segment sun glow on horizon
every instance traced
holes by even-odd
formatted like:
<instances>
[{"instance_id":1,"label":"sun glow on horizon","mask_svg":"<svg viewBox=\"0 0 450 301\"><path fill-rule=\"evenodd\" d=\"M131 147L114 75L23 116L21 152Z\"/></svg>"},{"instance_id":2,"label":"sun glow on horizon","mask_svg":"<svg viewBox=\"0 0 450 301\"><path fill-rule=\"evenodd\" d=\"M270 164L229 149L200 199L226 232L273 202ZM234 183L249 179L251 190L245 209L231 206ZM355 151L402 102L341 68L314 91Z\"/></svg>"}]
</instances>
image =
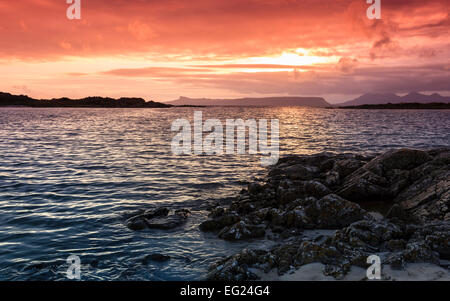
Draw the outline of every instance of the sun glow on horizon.
<instances>
[{"instance_id":1,"label":"sun glow on horizon","mask_svg":"<svg viewBox=\"0 0 450 301\"><path fill-rule=\"evenodd\" d=\"M288 69L292 69L292 66L298 66L301 70L301 66L308 66L316 64L320 64L336 62L338 60L333 57L324 57L320 56L310 55L310 51L302 49L301 50L297 49L295 52L291 51L288 52L286 51L278 55L265 57L254 57L236 60L234 63L239 64L272 65L286 66L286 68L271 68L271 71L282 71ZM261 69L255 69L249 68L245 71L250 70L256 72L261 71Z\"/></svg>"}]
</instances>

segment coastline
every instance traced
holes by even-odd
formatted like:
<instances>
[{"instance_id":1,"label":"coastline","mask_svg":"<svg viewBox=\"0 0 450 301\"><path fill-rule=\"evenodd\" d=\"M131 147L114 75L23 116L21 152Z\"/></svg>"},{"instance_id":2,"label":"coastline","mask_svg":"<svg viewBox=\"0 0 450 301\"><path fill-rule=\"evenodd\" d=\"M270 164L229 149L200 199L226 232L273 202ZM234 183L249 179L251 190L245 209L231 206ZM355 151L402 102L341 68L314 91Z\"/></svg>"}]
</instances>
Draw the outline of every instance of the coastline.
<instances>
[{"instance_id":1,"label":"coastline","mask_svg":"<svg viewBox=\"0 0 450 301\"><path fill-rule=\"evenodd\" d=\"M343 106L331 107L337 109L367 109L376 110L380 109L387 110L399 110L418 109L435 110L450 109L450 103L442 103L437 102L433 103L404 103L394 104L390 103L382 104L371 104L351 106Z\"/></svg>"},{"instance_id":2,"label":"coastline","mask_svg":"<svg viewBox=\"0 0 450 301\"><path fill-rule=\"evenodd\" d=\"M46 108L167 108L172 107L172 105L151 101L147 101L141 98L129 97L123 97L118 99L107 97L89 97L78 99L71 99L66 97L62 98L44 99L36 99L23 95L14 95L7 93L0 92L0 107L23 107Z\"/></svg>"},{"instance_id":3,"label":"coastline","mask_svg":"<svg viewBox=\"0 0 450 301\"><path fill-rule=\"evenodd\" d=\"M365 280L366 260L372 253L380 256L383 265L382 280L422 280L449 279L450 227L449 197L450 193L450 148L424 151L409 149L392 150L374 157L347 154L333 155L325 153L307 156L292 156L281 159L279 163L271 168L265 181L251 183L228 206L218 205L211 209L209 219L200 224L201 231L216 233L219 238L230 241L274 240L276 245L268 250L246 248L239 253L223 259L212 265L206 278L210 280L360 280ZM305 268L310 276L303 276Z\"/></svg>"}]
</instances>

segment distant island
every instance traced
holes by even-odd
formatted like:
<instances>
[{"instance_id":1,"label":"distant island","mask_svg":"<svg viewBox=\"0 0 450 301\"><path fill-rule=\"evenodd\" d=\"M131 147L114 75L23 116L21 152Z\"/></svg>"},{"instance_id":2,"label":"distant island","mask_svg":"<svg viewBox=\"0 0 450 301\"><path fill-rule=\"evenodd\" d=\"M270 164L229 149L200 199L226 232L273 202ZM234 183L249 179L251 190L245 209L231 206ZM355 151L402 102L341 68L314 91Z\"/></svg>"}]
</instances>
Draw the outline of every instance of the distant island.
<instances>
[{"instance_id":1,"label":"distant island","mask_svg":"<svg viewBox=\"0 0 450 301\"><path fill-rule=\"evenodd\" d=\"M396 104L389 103L385 104L370 104L355 106L340 106L336 108L340 109L450 109L450 103L400 103Z\"/></svg>"},{"instance_id":2,"label":"distant island","mask_svg":"<svg viewBox=\"0 0 450 301\"><path fill-rule=\"evenodd\" d=\"M436 93L429 95L422 94L417 92L411 92L408 94L403 96L399 96L395 94L391 93L386 94L374 93L366 93L355 99L334 105L338 107L343 107L367 105L394 104L415 103L425 104L438 103L450 103L450 97L446 97Z\"/></svg>"},{"instance_id":3,"label":"distant island","mask_svg":"<svg viewBox=\"0 0 450 301\"><path fill-rule=\"evenodd\" d=\"M169 104L179 106L184 106L188 105L195 106L297 106L320 107L327 107L331 105L324 98L320 97L273 97L251 98L223 99L195 98L190 98L181 96L178 100L171 101L166 103Z\"/></svg>"},{"instance_id":4,"label":"distant island","mask_svg":"<svg viewBox=\"0 0 450 301\"><path fill-rule=\"evenodd\" d=\"M261 106L259 107L292 106L299 106L320 108L373 109L449 109L450 105L450 97L442 96L436 93L428 95L412 92L404 96L399 96L395 94L365 94L353 100L338 104L331 104L321 97L286 97L282 96L278 97L245 98L227 99L191 98L181 96L179 99L163 103L161 102L147 101L142 98L130 97L115 98L95 96L78 99L71 99L66 97L49 99L35 99L25 95L15 95L8 93L0 92L0 107L64 107L97 108L154 108L187 107L228 106L250 107Z\"/></svg>"},{"instance_id":5,"label":"distant island","mask_svg":"<svg viewBox=\"0 0 450 301\"><path fill-rule=\"evenodd\" d=\"M0 107L11 106L34 107L78 107L101 108L163 108L172 107L172 105L151 101L146 101L141 98L121 98L117 99L106 97L89 97L78 99L63 98L43 99L35 99L25 95L14 95L7 93L0 92Z\"/></svg>"}]
</instances>

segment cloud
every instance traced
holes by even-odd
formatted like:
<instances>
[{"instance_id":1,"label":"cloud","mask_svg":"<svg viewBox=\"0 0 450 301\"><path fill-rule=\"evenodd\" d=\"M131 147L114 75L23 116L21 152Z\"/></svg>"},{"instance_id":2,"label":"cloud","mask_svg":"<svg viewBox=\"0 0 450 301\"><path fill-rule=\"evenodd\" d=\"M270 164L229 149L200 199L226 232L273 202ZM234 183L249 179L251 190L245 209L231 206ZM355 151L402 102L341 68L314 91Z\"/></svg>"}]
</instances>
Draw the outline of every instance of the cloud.
<instances>
[{"instance_id":1,"label":"cloud","mask_svg":"<svg viewBox=\"0 0 450 301\"><path fill-rule=\"evenodd\" d=\"M115 69L101 72L101 74L118 76L129 77L176 77L189 75L204 72L210 72L210 69L200 68L185 68L163 67L147 67L145 68L131 68Z\"/></svg>"},{"instance_id":2,"label":"cloud","mask_svg":"<svg viewBox=\"0 0 450 301\"><path fill-rule=\"evenodd\" d=\"M186 84L206 89L222 89L237 93L248 94L260 93L267 94L310 95L339 94L361 94L369 92L382 92L404 93L412 91L450 91L448 84L448 69L440 65L426 65L414 67L408 66L354 68L353 72L343 76L340 70L324 72L309 71L296 73L299 76L293 76L293 72L270 72L219 74L192 76L188 78L182 77L176 79L176 83L182 85Z\"/></svg>"},{"instance_id":3,"label":"cloud","mask_svg":"<svg viewBox=\"0 0 450 301\"><path fill-rule=\"evenodd\" d=\"M228 69L300 69L309 70L319 68L318 66L306 65L294 65L272 64L216 64L214 65L190 65L193 67L205 67L209 68Z\"/></svg>"},{"instance_id":4,"label":"cloud","mask_svg":"<svg viewBox=\"0 0 450 301\"><path fill-rule=\"evenodd\" d=\"M152 30L150 26L144 22L140 20L135 20L128 25L128 30L137 40L142 41L143 41L154 38L157 36Z\"/></svg>"},{"instance_id":5,"label":"cloud","mask_svg":"<svg viewBox=\"0 0 450 301\"><path fill-rule=\"evenodd\" d=\"M106 0L86 1L82 3L82 20L74 22L67 19L65 13L67 6L64 1L25 1L10 1L0 9L0 58L11 57L23 59L55 59L66 56L134 55L138 53L156 53L167 54L237 56L258 56L279 53L285 49L306 48L336 48L361 42L382 43L382 32L392 41L412 32L432 26L434 34L445 35L448 28L448 19L431 22L436 11L448 11L447 1L408 1L394 4L389 1L382 4L383 22L372 22L365 17L366 4L359 0L316 1L312 0L296 1L274 0L269 1L251 0L191 0L143 1L139 0L117 1ZM67 45L72 47L61 47L61 40ZM414 18L414 13L420 14L420 18ZM401 26L405 19L408 26Z\"/></svg>"},{"instance_id":6,"label":"cloud","mask_svg":"<svg viewBox=\"0 0 450 301\"><path fill-rule=\"evenodd\" d=\"M358 60L354 58L346 57L341 57L338 63L338 69L343 72L351 72L358 64Z\"/></svg>"}]
</instances>

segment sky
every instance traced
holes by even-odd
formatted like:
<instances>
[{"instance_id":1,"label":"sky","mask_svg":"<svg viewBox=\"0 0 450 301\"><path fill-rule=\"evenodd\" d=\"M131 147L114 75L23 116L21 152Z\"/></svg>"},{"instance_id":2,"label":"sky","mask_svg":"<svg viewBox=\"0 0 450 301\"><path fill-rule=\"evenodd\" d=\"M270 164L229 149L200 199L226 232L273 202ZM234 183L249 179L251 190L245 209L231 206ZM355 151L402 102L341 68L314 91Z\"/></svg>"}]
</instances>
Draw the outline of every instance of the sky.
<instances>
[{"instance_id":1,"label":"sky","mask_svg":"<svg viewBox=\"0 0 450 301\"><path fill-rule=\"evenodd\" d=\"M103 0L81 0L81 20L69 20L65 14L69 5L63 0L0 1L0 91L16 94L26 94L37 98L102 96L119 97L142 97L147 100L162 101L176 100L179 96L217 98L276 96L321 96L331 103L346 101L365 93L396 93L400 95L413 91L450 95L450 0L381 0L381 19L367 19L366 11L370 5L364 0Z\"/></svg>"}]
</instances>

